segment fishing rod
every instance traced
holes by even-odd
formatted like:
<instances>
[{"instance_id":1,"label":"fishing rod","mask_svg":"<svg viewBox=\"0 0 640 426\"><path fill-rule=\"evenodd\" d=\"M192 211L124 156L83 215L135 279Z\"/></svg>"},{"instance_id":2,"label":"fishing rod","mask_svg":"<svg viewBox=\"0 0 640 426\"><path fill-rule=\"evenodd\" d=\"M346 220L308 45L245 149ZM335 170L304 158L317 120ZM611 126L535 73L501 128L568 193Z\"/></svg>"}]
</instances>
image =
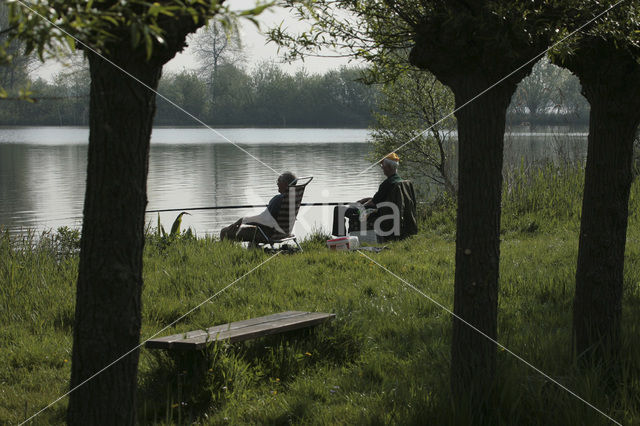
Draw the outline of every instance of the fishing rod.
<instances>
[{"instance_id":1,"label":"fishing rod","mask_svg":"<svg viewBox=\"0 0 640 426\"><path fill-rule=\"evenodd\" d=\"M181 211L208 210L238 209L261 208L265 208L268 206L260 204L258 205L242 205L220 206L185 208L162 209L150 210L145 211L146 214L151 213L176 212ZM67 220L80 220L84 218L81 214L77 216L73 216L60 218L40 218L36 221L43 222L59 222ZM301 203L301 206L336 206L353 204L353 202L329 202L325 203L319 202L314 203ZM227 222L219 222L223 224Z\"/></svg>"},{"instance_id":2,"label":"fishing rod","mask_svg":"<svg viewBox=\"0 0 640 426\"><path fill-rule=\"evenodd\" d=\"M268 206L263 204L256 205L252 204L253 205L242 205L220 206L201 207L187 208L159 209L153 210L148 210L144 213L157 213L170 212L183 211L206 210L212 210L235 209L262 208L266 208ZM353 202L317 202L315 203L301 203L301 206L333 206L346 205L353 204Z\"/></svg>"}]
</instances>

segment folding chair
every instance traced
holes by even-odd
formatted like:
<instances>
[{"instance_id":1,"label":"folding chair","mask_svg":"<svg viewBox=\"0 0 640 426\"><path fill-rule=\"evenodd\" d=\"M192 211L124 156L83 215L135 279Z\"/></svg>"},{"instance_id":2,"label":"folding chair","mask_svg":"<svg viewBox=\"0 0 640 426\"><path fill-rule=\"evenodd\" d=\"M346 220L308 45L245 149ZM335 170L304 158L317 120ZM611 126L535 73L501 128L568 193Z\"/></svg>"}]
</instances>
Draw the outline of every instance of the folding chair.
<instances>
[{"instance_id":1,"label":"folding chair","mask_svg":"<svg viewBox=\"0 0 640 426\"><path fill-rule=\"evenodd\" d=\"M275 233L270 235L259 225L242 224L242 228L254 229L254 239L249 242L259 246L267 244L273 249L275 249L275 244L281 244L292 240L296 245L299 251L303 250L298 242L296 236L292 233L295 222L302 200L306 186L312 181L313 176L298 178L293 184L289 185L288 191L282 195L283 197L276 221L285 234L282 234L276 231Z\"/></svg>"}]
</instances>

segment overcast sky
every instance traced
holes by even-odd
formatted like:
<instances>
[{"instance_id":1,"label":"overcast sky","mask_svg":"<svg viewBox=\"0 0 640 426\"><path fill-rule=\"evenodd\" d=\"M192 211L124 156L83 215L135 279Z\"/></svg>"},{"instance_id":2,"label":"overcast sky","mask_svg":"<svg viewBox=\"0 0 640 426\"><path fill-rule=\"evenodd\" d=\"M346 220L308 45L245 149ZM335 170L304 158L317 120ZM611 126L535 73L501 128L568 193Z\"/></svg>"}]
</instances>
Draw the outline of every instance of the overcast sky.
<instances>
[{"instance_id":1,"label":"overcast sky","mask_svg":"<svg viewBox=\"0 0 640 426\"><path fill-rule=\"evenodd\" d=\"M305 28L305 24L299 22L284 8L271 7L258 16L257 20L260 24L260 30L251 22L245 19L241 20L239 28L246 59L246 65L249 70L258 64L266 60L272 60L276 62L282 61L277 48L273 43L266 43L265 36L260 32L267 30L271 27L277 26L284 22L283 27L297 31L301 31ZM348 65L348 59L342 58L324 58L308 57L304 62L300 61L290 64L281 64L287 72L294 72L303 67L311 73L323 73L331 69L336 69L343 65ZM196 67L195 59L188 48L185 52L179 54L165 66L165 71L180 71L184 69L192 69ZM60 65L49 62L36 71L37 75L49 79L56 73L63 69ZM235 10L243 10L255 7L255 0L230 0L228 4Z\"/></svg>"},{"instance_id":2,"label":"overcast sky","mask_svg":"<svg viewBox=\"0 0 640 426\"><path fill-rule=\"evenodd\" d=\"M287 10L279 7L272 7L258 16L257 20L260 24L260 30L251 22L245 19L240 21L240 31L248 67L266 60L282 61L275 44L267 42L261 31L265 31L284 22L283 27L298 31L305 30L305 24L298 22L294 16ZM304 62L298 61L292 64L282 65L289 71L294 71L302 67L313 73L323 73L327 70L337 68L348 63L348 59L342 58L322 58L308 57ZM191 68L195 64L193 56L187 51L176 56L176 58L166 65L169 70L178 71L184 68ZM252 9L255 5L255 0L232 0L228 3L235 10Z\"/></svg>"}]
</instances>

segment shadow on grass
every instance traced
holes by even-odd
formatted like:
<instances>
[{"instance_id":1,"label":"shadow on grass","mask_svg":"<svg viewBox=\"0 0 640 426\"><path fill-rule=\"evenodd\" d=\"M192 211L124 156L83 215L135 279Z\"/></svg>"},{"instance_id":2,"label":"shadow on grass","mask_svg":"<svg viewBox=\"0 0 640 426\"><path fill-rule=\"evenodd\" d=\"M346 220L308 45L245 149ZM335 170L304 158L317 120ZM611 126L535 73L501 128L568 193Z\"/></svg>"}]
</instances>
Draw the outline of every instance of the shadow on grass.
<instances>
[{"instance_id":1,"label":"shadow on grass","mask_svg":"<svg viewBox=\"0 0 640 426\"><path fill-rule=\"evenodd\" d=\"M138 419L141 424L157 423L178 424L190 424L199 420L203 420L223 407L229 399L242 399L251 394L256 387L274 385L284 388L306 369L311 369L318 364L344 365L354 361L359 355L363 342L352 333L345 332L343 328L331 323L317 327L297 330L230 345L224 342L212 344L202 351L148 351L150 367L147 374L141 374L138 396Z\"/></svg>"}]
</instances>

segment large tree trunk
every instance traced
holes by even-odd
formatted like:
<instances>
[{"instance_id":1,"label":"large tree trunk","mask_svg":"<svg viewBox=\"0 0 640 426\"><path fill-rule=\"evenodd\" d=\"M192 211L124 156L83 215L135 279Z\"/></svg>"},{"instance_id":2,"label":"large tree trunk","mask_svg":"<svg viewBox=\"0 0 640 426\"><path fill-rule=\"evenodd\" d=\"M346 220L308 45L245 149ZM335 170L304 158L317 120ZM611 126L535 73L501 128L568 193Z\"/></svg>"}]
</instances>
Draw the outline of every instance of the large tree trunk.
<instances>
[{"instance_id":1,"label":"large tree trunk","mask_svg":"<svg viewBox=\"0 0 640 426\"><path fill-rule=\"evenodd\" d=\"M630 87L620 93L612 92L610 84L596 88L586 88L591 106L586 171L576 277L576 290L573 308L573 329L575 341L575 351L578 356L597 354L599 359L606 359L619 353L619 341L622 298L624 257L628 218L628 205L632 176L633 143L638 122L640 106L636 98L632 105L620 101L627 98Z\"/></svg>"},{"instance_id":2,"label":"large tree trunk","mask_svg":"<svg viewBox=\"0 0 640 426\"><path fill-rule=\"evenodd\" d=\"M497 339L497 313L498 289L503 146L506 110L516 85L509 84L493 89L492 93L478 98L457 112L459 148L458 171L459 169L455 280L454 313L472 325L492 339ZM471 396L471 406L477 406L481 399L486 398L493 381L496 359L496 348L494 343L458 319L454 317L451 356L451 378L452 390L458 401L465 400L464 396ZM465 80L453 86L457 105L461 105L489 86L483 79L469 75Z\"/></svg>"},{"instance_id":3,"label":"large tree trunk","mask_svg":"<svg viewBox=\"0 0 640 426\"><path fill-rule=\"evenodd\" d=\"M628 204L632 179L633 142L640 117L640 66L633 52L615 41L595 37L583 38L571 56L553 58L556 64L567 68L579 77L583 93L591 105L588 144L588 151L584 189L573 314L574 353L581 359L596 361L614 361L619 353L622 301L624 258L628 217Z\"/></svg>"},{"instance_id":4,"label":"large tree trunk","mask_svg":"<svg viewBox=\"0 0 640 426\"><path fill-rule=\"evenodd\" d=\"M68 421L69 425L131 425L135 423L135 396L137 379L138 349L111 366L110 365L139 344L141 321L141 299L144 214L147 201L146 190L149 144L155 107L155 94L94 54L89 53L91 80L89 154L76 305L72 362L71 387L83 386L69 396ZM137 55L120 48L113 60L151 87L157 88L162 66L148 63ZM107 366L111 367L92 378Z\"/></svg>"},{"instance_id":5,"label":"large tree trunk","mask_svg":"<svg viewBox=\"0 0 640 426\"><path fill-rule=\"evenodd\" d=\"M519 81L530 72L533 64L520 65L547 43L543 37L536 40L512 39L508 47L490 41L504 24L494 20L494 14L489 13L485 2L470 2L460 9L454 5L446 11L457 18L446 25L440 25L441 21L427 21L417 29L415 44L410 53L411 63L423 69L428 69L443 83L451 88L455 96L458 131L458 170L456 260L454 290L454 312L451 354L451 385L453 400L461 409L469 408L473 417L479 422L494 383L496 359L497 319L503 150L506 110Z\"/></svg>"}]
</instances>

